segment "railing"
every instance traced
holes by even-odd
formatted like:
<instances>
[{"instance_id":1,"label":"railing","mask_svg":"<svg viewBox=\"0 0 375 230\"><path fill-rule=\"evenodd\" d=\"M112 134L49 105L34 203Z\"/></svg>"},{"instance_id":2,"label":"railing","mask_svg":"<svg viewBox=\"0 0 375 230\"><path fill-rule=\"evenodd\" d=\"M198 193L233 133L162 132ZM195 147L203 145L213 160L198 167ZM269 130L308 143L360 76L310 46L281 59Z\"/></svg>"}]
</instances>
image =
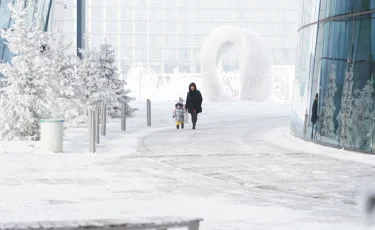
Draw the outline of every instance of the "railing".
<instances>
[{"instance_id":1,"label":"railing","mask_svg":"<svg viewBox=\"0 0 375 230\"><path fill-rule=\"evenodd\" d=\"M32 222L14 223L10 223L0 224L0 230L10 230L12 229L27 230L31 229L36 230L41 230L45 229L54 230L95 230L148 230L152 229L159 230L166 230L174 228L186 228L189 230L199 230L200 222L204 220L202 219L182 220L178 219L177 220L167 221L161 221L159 220L151 222L141 223L128 223L124 221L118 220L103 220L81 221L70 221L62 222L64 221L54 222Z\"/></svg>"}]
</instances>

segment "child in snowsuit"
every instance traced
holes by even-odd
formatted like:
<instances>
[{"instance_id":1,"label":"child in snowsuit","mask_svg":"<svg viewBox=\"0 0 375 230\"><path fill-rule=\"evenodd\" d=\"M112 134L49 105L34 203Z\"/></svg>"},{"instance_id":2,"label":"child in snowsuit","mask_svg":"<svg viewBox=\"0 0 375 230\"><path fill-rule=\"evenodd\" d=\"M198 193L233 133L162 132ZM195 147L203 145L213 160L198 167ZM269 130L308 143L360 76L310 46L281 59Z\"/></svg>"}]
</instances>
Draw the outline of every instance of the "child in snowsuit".
<instances>
[{"instance_id":1,"label":"child in snowsuit","mask_svg":"<svg viewBox=\"0 0 375 230\"><path fill-rule=\"evenodd\" d=\"M184 127L184 109L182 104L181 103L177 103L175 106L175 108L173 112L173 118L175 118L176 123L176 127L178 130L181 124L181 126L182 130Z\"/></svg>"}]
</instances>

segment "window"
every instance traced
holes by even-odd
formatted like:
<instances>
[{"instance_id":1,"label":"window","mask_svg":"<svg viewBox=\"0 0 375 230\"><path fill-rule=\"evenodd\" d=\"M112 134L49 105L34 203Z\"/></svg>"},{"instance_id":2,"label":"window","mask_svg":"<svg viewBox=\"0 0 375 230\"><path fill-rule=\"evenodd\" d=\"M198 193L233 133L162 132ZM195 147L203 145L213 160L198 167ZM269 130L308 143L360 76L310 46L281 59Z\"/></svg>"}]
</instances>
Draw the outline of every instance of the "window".
<instances>
[{"instance_id":1,"label":"window","mask_svg":"<svg viewBox=\"0 0 375 230\"><path fill-rule=\"evenodd\" d=\"M106 5L109 6L116 6L118 1L116 0L106 0Z\"/></svg>"},{"instance_id":2,"label":"window","mask_svg":"<svg viewBox=\"0 0 375 230\"><path fill-rule=\"evenodd\" d=\"M70 20L65 20L63 24L64 24L64 31L74 31L75 26L75 22Z\"/></svg>"},{"instance_id":3,"label":"window","mask_svg":"<svg viewBox=\"0 0 375 230\"><path fill-rule=\"evenodd\" d=\"M172 8L165 8L164 13L164 17L165 19L176 20L177 18L177 16L176 9Z\"/></svg>"},{"instance_id":4,"label":"window","mask_svg":"<svg viewBox=\"0 0 375 230\"><path fill-rule=\"evenodd\" d=\"M164 22L163 24L163 28L166 33L175 33L176 29L176 24L175 22L167 21L169 22Z\"/></svg>"},{"instance_id":5,"label":"window","mask_svg":"<svg viewBox=\"0 0 375 230\"><path fill-rule=\"evenodd\" d=\"M136 48L135 51L135 56L137 60L139 60L146 59L147 55L147 50L143 48Z\"/></svg>"},{"instance_id":6,"label":"window","mask_svg":"<svg viewBox=\"0 0 375 230\"><path fill-rule=\"evenodd\" d=\"M199 6L202 1L198 0L189 0L188 3L189 8L190 7L194 7Z\"/></svg>"},{"instance_id":7,"label":"window","mask_svg":"<svg viewBox=\"0 0 375 230\"><path fill-rule=\"evenodd\" d=\"M92 32L97 33L105 32L104 31L104 25L102 21L93 21L91 25L92 31Z\"/></svg>"},{"instance_id":8,"label":"window","mask_svg":"<svg viewBox=\"0 0 375 230\"><path fill-rule=\"evenodd\" d=\"M132 32L133 30L133 26L132 22L128 21L125 21L121 22L121 32Z\"/></svg>"},{"instance_id":9,"label":"window","mask_svg":"<svg viewBox=\"0 0 375 230\"><path fill-rule=\"evenodd\" d=\"M176 0L164 0L164 6L169 7L175 7L176 5Z\"/></svg>"},{"instance_id":10,"label":"window","mask_svg":"<svg viewBox=\"0 0 375 230\"><path fill-rule=\"evenodd\" d=\"M103 17L103 8L97 7L90 7L88 8L90 12L91 10L91 18L93 18L102 19Z\"/></svg>"},{"instance_id":11,"label":"window","mask_svg":"<svg viewBox=\"0 0 375 230\"><path fill-rule=\"evenodd\" d=\"M110 8L106 8L106 18L109 19L117 19L118 17L118 12L117 8L109 7Z\"/></svg>"},{"instance_id":12,"label":"window","mask_svg":"<svg viewBox=\"0 0 375 230\"><path fill-rule=\"evenodd\" d=\"M103 1L101 0L91 0L91 5L100 6L104 5L103 4Z\"/></svg>"},{"instance_id":13,"label":"window","mask_svg":"<svg viewBox=\"0 0 375 230\"><path fill-rule=\"evenodd\" d=\"M189 49L185 48L181 48L180 50L179 48L179 58L183 60L188 60L189 58Z\"/></svg>"},{"instance_id":14,"label":"window","mask_svg":"<svg viewBox=\"0 0 375 230\"><path fill-rule=\"evenodd\" d=\"M133 36L131 35L122 35L120 38L120 44L123 46L132 46L133 44Z\"/></svg>"},{"instance_id":15,"label":"window","mask_svg":"<svg viewBox=\"0 0 375 230\"><path fill-rule=\"evenodd\" d=\"M146 23L143 21L136 21L135 24L135 31L138 32L147 32L147 30Z\"/></svg>"},{"instance_id":16,"label":"window","mask_svg":"<svg viewBox=\"0 0 375 230\"><path fill-rule=\"evenodd\" d=\"M152 21L151 23L150 21L149 28L150 33L161 33L162 29L162 23L158 21Z\"/></svg>"},{"instance_id":17,"label":"window","mask_svg":"<svg viewBox=\"0 0 375 230\"><path fill-rule=\"evenodd\" d=\"M136 40L135 38L136 42L135 40L137 46L143 46L147 44L147 36L145 35L136 35Z\"/></svg>"},{"instance_id":18,"label":"window","mask_svg":"<svg viewBox=\"0 0 375 230\"><path fill-rule=\"evenodd\" d=\"M151 0L150 2L149 0L149 5L152 6L162 6L162 4L163 0Z\"/></svg>"},{"instance_id":19,"label":"window","mask_svg":"<svg viewBox=\"0 0 375 230\"><path fill-rule=\"evenodd\" d=\"M189 16L190 10L183 8L181 8L178 13L178 20L180 21L184 21L193 20L195 19L190 19Z\"/></svg>"},{"instance_id":20,"label":"window","mask_svg":"<svg viewBox=\"0 0 375 230\"><path fill-rule=\"evenodd\" d=\"M187 11L188 13L188 18L186 18L190 21L196 21L198 18L198 12L195 10L191 10Z\"/></svg>"},{"instance_id":21,"label":"window","mask_svg":"<svg viewBox=\"0 0 375 230\"><path fill-rule=\"evenodd\" d=\"M90 39L91 41L91 45L95 46L100 45L104 43L104 36L102 35L92 35Z\"/></svg>"},{"instance_id":22,"label":"window","mask_svg":"<svg viewBox=\"0 0 375 230\"><path fill-rule=\"evenodd\" d=\"M136 8L135 11L135 18L138 20L142 20L146 19L146 8Z\"/></svg>"},{"instance_id":23,"label":"window","mask_svg":"<svg viewBox=\"0 0 375 230\"><path fill-rule=\"evenodd\" d=\"M132 19L133 17L133 10L128 8L123 8L121 9L120 10L120 19Z\"/></svg>"},{"instance_id":24,"label":"window","mask_svg":"<svg viewBox=\"0 0 375 230\"><path fill-rule=\"evenodd\" d=\"M168 60L175 60L176 58L176 53L175 49L165 49L164 52L164 58Z\"/></svg>"},{"instance_id":25,"label":"window","mask_svg":"<svg viewBox=\"0 0 375 230\"><path fill-rule=\"evenodd\" d=\"M121 7L129 7L133 6L133 5L132 1L128 0L127 1L121 0L119 2L119 3Z\"/></svg>"},{"instance_id":26,"label":"window","mask_svg":"<svg viewBox=\"0 0 375 230\"><path fill-rule=\"evenodd\" d=\"M153 48L149 50L150 54L150 58L153 59L161 59L162 53L162 49L158 48Z\"/></svg>"},{"instance_id":27,"label":"window","mask_svg":"<svg viewBox=\"0 0 375 230\"><path fill-rule=\"evenodd\" d=\"M132 49L130 48L120 48L120 55L126 59L127 58L131 57L132 55ZM125 60L125 63L129 61L127 60Z\"/></svg>"},{"instance_id":28,"label":"window","mask_svg":"<svg viewBox=\"0 0 375 230\"><path fill-rule=\"evenodd\" d=\"M112 21L106 23L106 31L109 32L117 32L118 30L118 23L116 22L110 22Z\"/></svg>"},{"instance_id":29,"label":"window","mask_svg":"<svg viewBox=\"0 0 375 230\"><path fill-rule=\"evenodd\" d=\"M113 35L105 35L105 41L107 44L111 44L112 45L117 46L118 42L118 37Z\"/></svg>"},{"instance_id":30,"label":"window","mask_svg":"<svg viewBox=\"0 0 375 230\"><path fill-rule=\"evenodd\" d=\"M167 46L176 46L176 36L174 35L165 35L164 38L164 45Z\"/></svg>"},{"instance_id":31,"label":"window","mask_svg":"<svg viewBox=\"0 0 375 230\"><path fill-rule=\"evenodd\" d=\"M162 17L162 10L159 8L149 8L148 10L149 18L151 19L155 19L153 20L157 19L160 20Z\"/></svg>"},{"instance_id":32,"label":"window","mask_svg":"<svg viewBox=\"0 0 375 230\"><path fill-rule=\"evenodd\" d=\"M150 45L153 46L161 46L162 44L162 38L164 37L160 36L152 36L150 40Z\"/></svg>"},{"instance_id":33,"label":"window","mask_svg":"<svg viewBox=\"0 0 375 230\"><path fill-rule=\"evenodd\" d=\"M135 2L135 6L140 7L146 7L147 5L147 0L136 0ZM151 2L153 0L149 1ZM120 0L122 1L124 0ZM130 0L126 0L128 1Z\"/></svg>"}]
</instances>

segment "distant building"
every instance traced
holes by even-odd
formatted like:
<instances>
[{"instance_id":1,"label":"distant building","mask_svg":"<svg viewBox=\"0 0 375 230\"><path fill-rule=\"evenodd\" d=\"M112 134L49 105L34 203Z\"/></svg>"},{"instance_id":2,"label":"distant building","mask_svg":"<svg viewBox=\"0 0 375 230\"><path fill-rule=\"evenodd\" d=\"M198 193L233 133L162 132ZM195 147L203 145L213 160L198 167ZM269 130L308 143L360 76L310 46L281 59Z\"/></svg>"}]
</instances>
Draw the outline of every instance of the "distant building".
<instances>
[{"instance_id":1,"label":"distant building","mask_svg":"<svg viewBox=\"0 0 375 230\"><path fill-rule=\"evenodd\" d=\"M273 65L294 65L295 52L297 41L298 15L300 10L300 0L183 0L86 0L86 30L90 36L92 46L97 46L105 42L111 44L115 47L120 69L124 63L126 72L129 66L139 61L144 63L158 73L172 73L174 68L178 65L181 71L190 72L200 71L200 53L201 47L207 35L217 27L223 25L233 25L248 29L259 34L267 40L272 50L273 60ZM70 40L75 42L76 30L76 0L65 0L67 8L64 18L64 30ZM239 64L229 56L223 61L224 70L228 70L232 67L234 68Z\"/></svg>"}]
</instances>

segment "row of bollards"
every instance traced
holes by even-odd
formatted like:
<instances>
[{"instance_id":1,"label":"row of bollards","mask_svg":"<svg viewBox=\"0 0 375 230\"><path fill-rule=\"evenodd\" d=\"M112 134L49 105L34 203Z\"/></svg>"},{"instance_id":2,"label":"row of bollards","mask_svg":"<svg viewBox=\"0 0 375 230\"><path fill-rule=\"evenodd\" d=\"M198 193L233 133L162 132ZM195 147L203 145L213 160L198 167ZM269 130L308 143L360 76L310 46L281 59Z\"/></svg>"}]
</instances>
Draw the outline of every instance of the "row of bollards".
<instances>
[{"instance_id":1,"label":"row of bollards","mask_svg":"<svg viewBox=\"0 0 375 230\"><path fill-rule=\"evenodd\" d=\"M88 118L89 140L89 147L90 153L96 153L96 144L100 144L100 136L106 136L106 131L107 111L107 107L104 103L100 103L100 107L99 105L89 109L88 114ZM126 113L127 107L126 102L121 102L121 130L126 132ZM147 98L147 126L151 127L151 101Z\"/></svg>"},{"instance_id":2,"label":"row of bollards","mask_svg":"<svg viewBox=\"0 0 375 230\"><path fill-rule=\"evenodd\" d=\"M106 136L106 122L107 118L106 117L107 111L106 106L104 103L100 103L99 105L89 109L88 114L88 118L89 140L89 149L91 153L95 153L96 151L96 144L100 144L100 135L105 136Z\"/></svg>"}]
</instances>

